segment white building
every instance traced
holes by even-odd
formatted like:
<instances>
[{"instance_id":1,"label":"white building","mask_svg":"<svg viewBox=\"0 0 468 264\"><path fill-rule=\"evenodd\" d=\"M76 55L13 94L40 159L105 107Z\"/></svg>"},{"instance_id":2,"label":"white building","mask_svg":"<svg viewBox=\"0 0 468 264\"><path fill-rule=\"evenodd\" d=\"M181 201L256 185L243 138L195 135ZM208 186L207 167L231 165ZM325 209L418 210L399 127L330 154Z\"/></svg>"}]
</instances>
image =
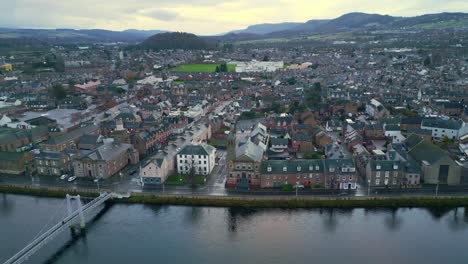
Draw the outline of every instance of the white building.
<instances>
[{"instance_id":1,"label":"white building","mask_svg":"<svg viewBox=\"0 0 468 264\"><path fill-rule=\"evenodd\" d=\"M207 175L211 173L215 165L216 149L210 145L204 144L186 145L177 155L177 172L180 174L189 174L193 167L195 175Z\"/></svg>"},{"instance_id":2,"label":"white building","mask_svg":"<svg viewBox=\"0 0 468 264\"><path fill-rule=\"evenodd\" d=\"M463 136L468 133L468 125L462 121L453 120L433 119L424 119L421 125L421 129L432 130L432 137L437 140L446 137L450 139L457 140Z\"/></svg>"},{"instance_id":3,"label":"white building","mask_svg":"<svg viewBox=\"0 0 468 264\"><path fill-rule=\"evenodd\" d=\"M281 69L285 66L283 61L261 61L251 60L253 61L244 62L238 61L234 62L230 62L230 64L235 64L236 66L236 72L273 72L277 70Z\"/></svg>"}]
</instances>

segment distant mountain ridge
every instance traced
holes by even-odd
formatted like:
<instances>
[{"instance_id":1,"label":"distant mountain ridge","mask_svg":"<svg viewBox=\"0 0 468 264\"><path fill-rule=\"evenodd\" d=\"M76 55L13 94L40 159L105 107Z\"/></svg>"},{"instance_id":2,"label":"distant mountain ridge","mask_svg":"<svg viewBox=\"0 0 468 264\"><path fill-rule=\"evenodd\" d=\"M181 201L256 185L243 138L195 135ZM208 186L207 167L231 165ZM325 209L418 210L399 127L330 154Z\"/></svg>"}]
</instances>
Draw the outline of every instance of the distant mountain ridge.
<instances>
[{"instance_id":1,"label":"distant mountain ridge","mask_svg":"<svg viewBox=\"0 0 468 264\"><path fill-rule=\"evenodd\" d=\"M321 34L326 34L350 31L375 29L378 30L385 30L415 28L423 28L468 27L468 13L447 13L429 14L412 17L399 17L386 15L352 12L333 19L314 19L303 23L289 22L284 23L251 25L245 29L232 31L222 35L201 37L197 41L202 40L208 43L215 42L234 42L244 40L252 40L272 38L291 38ZM125 42L141 42L154 35L169 32L161 30L142 30L130 29L122 31L116 31L97 29L86 29L82 30L68 29L24 29L0 28L0 41L6 39L34 39L46 41L63 42L114 42L118 41ZM196 41L193 38L189 41Z\"/></svg>"},{"instance_id":2,"label":"distant mountain ridge","mask_svg":"<svg viewBox=\"0 0 468 264\"><path fill-rule=\"evenodd\" d=\"M86 40L113 41L135 42L141 41L153 35L163 33L168 31L154 30L139 30L131 29L123 31L115 31L99 29L82 29L78 30L74 29L33 29L11 28L0 28L0 39L13 38L33 38L41 40L60 39L68 39L72 40L74 39L86 41Z\"/></svg>"},{"instance_id":3,"label":"distant mountain ridge","mask_svg":"<svg viewBox=\"0 0 468 264\"><path fill-rule=\"evenodd\" d=\"M285 22L283 23L270 23L258 24L249 26L245 29L232 31L227 33L228 34L237 34L241 33L254 34L266 34L278 31L289 30L301 25L303 23Z\"/></svg>"},{"instance_id":4,"label":"distant mountain ridge","mask_svg":"<svg viewBox=\"0 0 468 264\"><path fill-rule=\"evenodd\" d=\"M430 14L412 17L398 17L386 15L361 13L359 12L347 13L335 19L325 20L310 20L285 30L275 31L265 34L257 34L258 39L266 38L291 37L295 37L303 35L320 34L334 33L353 30L376 29L395 29L413 27L418 27L434 28L447 26L462 25L468 26L468 13L448 13ZM249 34L247 39L244 35L238 35L237 40L250 40L255 38ZM232 31L238 33L231 33L229 37L232 40L236 38L236 34L247 33L242 31Z\"/></svg>"}]
</instances>

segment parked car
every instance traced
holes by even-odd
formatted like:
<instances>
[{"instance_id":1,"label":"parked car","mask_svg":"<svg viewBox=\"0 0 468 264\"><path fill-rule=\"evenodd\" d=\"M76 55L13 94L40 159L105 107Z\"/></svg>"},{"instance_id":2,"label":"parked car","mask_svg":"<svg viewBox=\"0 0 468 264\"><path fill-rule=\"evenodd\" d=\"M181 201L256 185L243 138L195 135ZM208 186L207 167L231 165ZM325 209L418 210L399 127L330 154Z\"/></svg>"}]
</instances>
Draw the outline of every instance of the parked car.
<instances>
[{"instance_id":1,"label":"parked car","mask_svg":"<svg viewBox=\"0 0 468 264\"><path fill-rule=\"evenodd\" d=\"M72 177L68 178L68 182L72 182L78 177L74 176L70 176Z\"/></svg>"},{"instance_id":2,"label":"parked car","mask_svg":"<svg viewBox=\"0 0 468 264\"><path fill-rule=\"evenodd\" d=\"M67 179L68 177L68 175L66 174L62 174L64 175L61 175L60 179L63 180Z\"/></svg>"}]
</instances>

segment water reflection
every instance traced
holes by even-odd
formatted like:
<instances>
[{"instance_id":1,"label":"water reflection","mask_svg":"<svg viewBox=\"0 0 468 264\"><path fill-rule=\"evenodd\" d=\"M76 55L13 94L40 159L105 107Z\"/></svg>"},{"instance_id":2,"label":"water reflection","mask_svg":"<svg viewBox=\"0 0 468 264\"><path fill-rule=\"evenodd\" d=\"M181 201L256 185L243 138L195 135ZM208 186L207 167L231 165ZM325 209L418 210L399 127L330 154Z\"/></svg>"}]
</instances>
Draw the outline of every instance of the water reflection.
<instances>
[{"instance_id":1,"label":"water reflection","mask_svg":"<svg viewBox=\"0 0 468 264\"><path fill-rule=\"evenodd\" d=\"M388 229L390 231L396 231L400 229L402 225L403 221L403 218L398 216L397 214L399 210L400 209L395 208L394 209L390 209L389 214L389 215L385 217L385 225Z\"/></svg>"},{"instance_id":2,"label":"water reflection","mask_svg":"<svg viewBox=\"0 0 468 264\"><path fill-rule=\"evenodd\" d=\"M448 221L448 225L450 230L455 231L459 231L464 230L468 228L468 212L466 207L464 208L455 208L450 214Z\"/></svg>"},{"instance_id":3,"label":"water reflection","mask_svg":"<svg viewBox=\"0 0 468 264\"><path fill-rule=\"evenodd\" d=\"M3 193L0 195L1 199L0 206L0 210L2 213L2 215L7 216L11 214L14 210L15 204L13 199L9 199L8 197L10 197L5 193Z\"/></svg>"},{"instance_id":4,"label":"water reflection","mask_svg":"<svg viewBox=\"0 0 468 264\"><path fill-rule=\"evenodd\" d=\"M83 232L76 236L72 235L65 244L61 247L52 255L44 263L50 264L55 263L59 263L58 260L72 247L74 254L86 256L89 252L88 243L87 239L86 232L92 232L93 227L97 224L98 220L102 218L105 214L110 209L111 205L106 203L105 203L103 208L93 217L88 221L86 225L86 229L82 231ZM79 241L79 246L76 246Z\"/></svg>"},{"instance_id":5,"label":"water reflection","mask_svg":"<svg viewBox=\"0 0 468 264\"><path fill-rule=\"evenodd\" d=\"M451 207L433 207L431 208L426 208L425 210L429 212L433 219L438 221L447 214L455 208Z\"/></svg>"},{"instance_id":6,"label":"water reflection","mask_svg":"<svg viewBox=\"0 0 468 264\"><path fill-rule=\"evenodd\" d=\"M250 208L228 208L227 210L228 214L227 221L228 231L232 233L236 232L238 228L238 225L243 223L244 221L248 219L260 211Z\"/></svg>"}]
</instances>

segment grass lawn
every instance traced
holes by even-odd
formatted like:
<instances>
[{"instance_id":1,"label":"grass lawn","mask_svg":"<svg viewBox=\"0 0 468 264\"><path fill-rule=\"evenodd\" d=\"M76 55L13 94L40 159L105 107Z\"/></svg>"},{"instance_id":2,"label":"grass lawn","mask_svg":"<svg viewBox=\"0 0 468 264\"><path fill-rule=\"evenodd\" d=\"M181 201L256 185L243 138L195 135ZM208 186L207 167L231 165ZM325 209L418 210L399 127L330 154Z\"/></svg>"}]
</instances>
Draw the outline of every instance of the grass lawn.
<instances>
[{"instance_id":1,"label":"grass lawn","mask_svg":"<svg viewBox=\"0 0 468 264\"><path fill-rule=\"evenodd\" d=\"M216 66L218 66L221 64L216 64L212 63L214 64L188 64L179 66L175 68L170 69L170 71L175 72L204 72L211 73L216 71ZM227 64L229 73L230 72L234 72L235 70L235 65L231 64Z\"/></svg>"},{"instance_id":2,"label":"grass lawn","mask_svg":"<svg viewBox=\"0 0 468 264\"><path fill-rule=\"evenodd\" d=\"M166 179L165 184L172 185L182 185L186 184L187 180L187 176L185 175L174 175L170 176Z\"/></svg>"},{"instance_id":3,"label":"grass lawn","mask_svg":"<svg viewBox=\"0 0 468 264\"><path fill-rule=\"evenodd\" d=\"M165 182L165 184L170 185L183 185L190 184L189 180L188 175L171 175L173 176L169 176ZM201 176L195 176L195 183L198 185L204 185L205 183L205 176L199 175Z\"/></svg>"}]
</instances>

